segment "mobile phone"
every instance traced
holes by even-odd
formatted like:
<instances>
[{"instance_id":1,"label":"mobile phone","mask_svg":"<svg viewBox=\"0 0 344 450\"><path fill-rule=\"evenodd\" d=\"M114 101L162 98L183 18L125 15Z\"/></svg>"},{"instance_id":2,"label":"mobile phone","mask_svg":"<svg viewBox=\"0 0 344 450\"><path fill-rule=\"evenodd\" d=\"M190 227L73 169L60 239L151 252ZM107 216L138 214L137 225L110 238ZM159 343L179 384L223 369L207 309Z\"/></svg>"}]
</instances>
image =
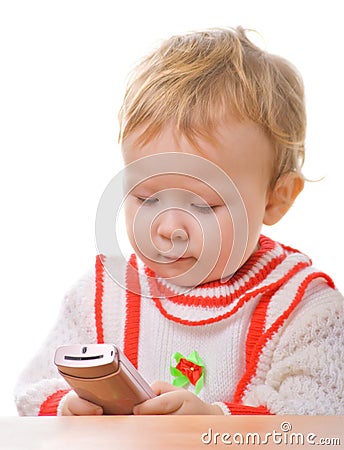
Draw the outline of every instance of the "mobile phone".
<instances>
[{"instance_id":1,"label":"mobile phone","mask_svg":"<svg viewBox=\"0 0 344 450\"><path fill-rule=\"evenodd\" d=\"M74 391L82 398L101 406L106 415L131 414L134 406L156 396L154 392L129 360L117 346L110 344L80 344L78 345L67 345L59 347L56 351L54 360L59 372L65 379Z\"/></svg>"}]
</instances>

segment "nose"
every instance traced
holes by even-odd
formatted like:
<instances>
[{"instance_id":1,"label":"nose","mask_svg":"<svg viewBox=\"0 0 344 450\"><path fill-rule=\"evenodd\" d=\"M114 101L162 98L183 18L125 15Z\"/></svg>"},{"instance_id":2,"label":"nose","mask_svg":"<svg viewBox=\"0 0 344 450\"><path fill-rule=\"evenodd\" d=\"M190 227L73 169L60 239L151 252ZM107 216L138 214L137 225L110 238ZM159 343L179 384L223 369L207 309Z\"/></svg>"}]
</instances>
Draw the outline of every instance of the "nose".
<instances>
[{"instance_id":1,"label":"nose","mask_svg":"<svg viewBox=\"0 0 344 450\"><path fill-rule=\"evenodd\" d=\"M177 209L172 209L162 212L157 218L156 231L159 236L170 241L175 242L181 241L184 242L189 240L186 224L185 216L185 212Z\"/></svg>"}]
</instances>

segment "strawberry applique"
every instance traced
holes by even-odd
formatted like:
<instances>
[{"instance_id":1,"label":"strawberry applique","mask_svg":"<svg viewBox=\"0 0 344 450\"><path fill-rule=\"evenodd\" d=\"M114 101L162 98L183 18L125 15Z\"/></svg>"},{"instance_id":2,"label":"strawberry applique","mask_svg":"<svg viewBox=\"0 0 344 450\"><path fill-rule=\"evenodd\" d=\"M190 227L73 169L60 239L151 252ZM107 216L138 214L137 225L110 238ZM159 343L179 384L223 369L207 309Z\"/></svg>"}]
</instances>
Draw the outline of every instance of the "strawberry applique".
<instances>
[{"instance_id":1,"label":"strawberry applique","mask_svg":"<svg viewBox=\"0 0 344 450\"><path fill-rule=\"evenodd\" d=\"M172 383L174 386L183 387L190 383L195 386L195 393L196 395L200 392L204 385L204 363L197 352L198 351L193 351L187 358L178 352L175 353L172 357L177 363L175 366L171 364L170 369L171 373L175 378Z\"/></svg>"}]
</instances>

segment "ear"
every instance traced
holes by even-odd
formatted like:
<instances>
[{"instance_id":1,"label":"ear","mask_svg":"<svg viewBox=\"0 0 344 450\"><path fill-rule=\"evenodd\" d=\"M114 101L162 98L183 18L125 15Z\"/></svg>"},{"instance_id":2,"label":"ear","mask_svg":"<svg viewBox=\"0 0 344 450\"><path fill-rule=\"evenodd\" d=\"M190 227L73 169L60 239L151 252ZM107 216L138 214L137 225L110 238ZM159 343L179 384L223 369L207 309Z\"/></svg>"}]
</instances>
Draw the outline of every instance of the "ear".
<instances>
[{"instance_id":1,"label":"ear","mask_svg":"<svg viewBox=\"0 0 344 450\"><path fill-rule=\"evenodd\" d=\"M268 195L263 222L266 225L272 225L278 222L286 213L292 205L296 198L303 189L304 185L304 181L303 176L295 172L290 172L281 176Z\"/></svg>"}]
</instances>

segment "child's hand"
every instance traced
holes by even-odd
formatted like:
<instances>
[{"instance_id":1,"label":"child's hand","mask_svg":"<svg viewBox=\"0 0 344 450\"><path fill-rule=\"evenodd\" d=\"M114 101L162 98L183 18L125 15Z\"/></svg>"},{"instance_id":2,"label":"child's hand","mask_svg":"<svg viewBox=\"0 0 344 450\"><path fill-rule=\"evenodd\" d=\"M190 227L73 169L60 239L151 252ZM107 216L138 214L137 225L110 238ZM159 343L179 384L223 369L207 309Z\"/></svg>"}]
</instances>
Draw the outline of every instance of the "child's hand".
<instances>
[{"instance_id":1,"label":"child's hand","mask_svg":"<svg viewBox=\"0 0 344 450\"><path fill-rule=\"evenodd\" d=\"M220 415L224 413L222 411L218 406L209 404L202 401L194 394L181 388L178 388L166 382L158 381L152 385L152 389L158 395L155 398L148 400L136 406L133 411L135 415L158 415L167 414L200 415Z\"/></svg>"},{"instance_id":2,"label":"child's hand","mask_svg":"<svg viewBox=\"0 0 344 450\"><path fill-rule=\"evenodd\" d=\"M80 398L73 390L67 394L62 406L61 414L64 416L72 416L93 415L102 415L103 411L100 406Z\"/></svg>"}]
</instances>

